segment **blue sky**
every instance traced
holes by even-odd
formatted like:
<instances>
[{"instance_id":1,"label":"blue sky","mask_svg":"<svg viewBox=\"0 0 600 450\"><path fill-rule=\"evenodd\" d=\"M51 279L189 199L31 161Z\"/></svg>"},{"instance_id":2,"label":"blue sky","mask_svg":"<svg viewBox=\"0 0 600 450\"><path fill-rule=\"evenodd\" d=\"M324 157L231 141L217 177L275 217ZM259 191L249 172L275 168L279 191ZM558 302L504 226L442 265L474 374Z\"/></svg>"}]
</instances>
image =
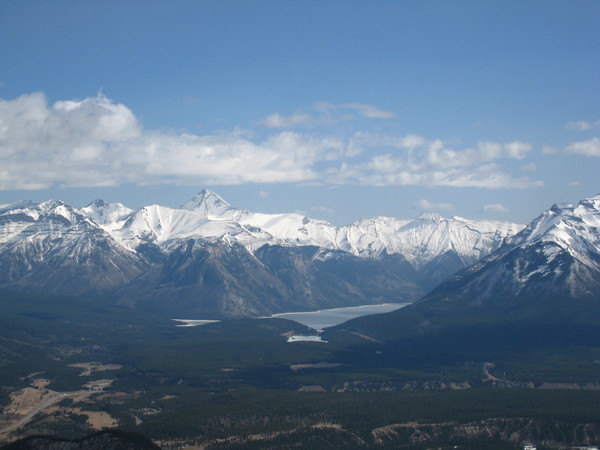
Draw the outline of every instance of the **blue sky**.
<instances>
[{"instance_id":1,"label":"blue sky","mask_svg":"<svg viewBox=\"0 0 600 450\"><path fill-rule=\"evenodd\" d=\"M375 215L409 218L431 210L443 215L527 222L555 202L573 202L600 192L600 82L600 2L594 1L251 1L32 1L0 2L0 204L24 198L38 201L56 197L80 207L99 197L134 207L155 203L177 206L204 187L212 188L237 207L266 212L299 211L340 224Z\"/></svg>"}]
</instances>

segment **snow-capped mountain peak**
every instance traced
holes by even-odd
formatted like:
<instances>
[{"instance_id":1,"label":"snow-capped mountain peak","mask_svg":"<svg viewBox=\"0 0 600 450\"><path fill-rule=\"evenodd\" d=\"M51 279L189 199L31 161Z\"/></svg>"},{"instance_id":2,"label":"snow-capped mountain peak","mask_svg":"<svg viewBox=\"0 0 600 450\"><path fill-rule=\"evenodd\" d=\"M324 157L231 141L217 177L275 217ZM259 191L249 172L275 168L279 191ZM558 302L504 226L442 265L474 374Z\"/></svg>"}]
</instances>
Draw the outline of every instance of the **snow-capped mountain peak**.
<instances>
[{"instance_id":1,"label":"snow-capped mountain peak","mask_svg":"<svg viewBox=\"0 0 600 450\"><path fill-rule=\"evenodd\" d=\"M182 205L180 209L193 211L202 215L212 220L230 220L238 211L217 194L211 190L203 189L190 200Z\"/></svg>"},{"instance_id":2,"label":"snow-capped mountain peak","mask_svg":"<svg viewBox=\"0 0 600 450\"><path fill-rule=\"evenodd\" d=\"M10 209L20 205L23 209L23 214L37 216L51 210L69 220L87 220L105 230L122 245L134 252L141 243L152 243L162 247L174 240L192 238L212 241L226 239L238 242L252 252L266 243L289 246L315 246L330 250L340 250L360 257L378 258L386 254L401 254L417 270L441 258L445 258L445 264L457 268L475 262L500 246L504 238L520 231L524 226L505 222L467 220L457 217L447 219L433 213L426 213L413 220L403 220L387 217L376 217L369 219L362 219L350 225L338 226L322 220L314 220L298 213L278 214L257 213L235 208L214 192L205 188L178 209L157 205L147 206L134 211L119 203L110 203L98 199L78 211L61 202L49 201L32 206L23 202L3 206ZM447 254L455 255L453 263L448 262Z\"/></svg>"},{"instance_id":3,"label":"snow-capped mountain peak","mask_svg":"<svg viewBox=\"0 0 600 450\"><path fill-rule=\"evenodd\" d=\"M121 226L129 215L133 213L133 210L120 203L109 203L99 199L97 199L83 208L80 209L79 212L93 220L96 224L109 229L114 229Z\"/></svg>"},{"instance_id":4,"label":"snow-capped mountain peak","mask_svg":"<svg viewBox=\"0 0 600 450\"><path fill-rule=\"evenodd\" d=\"M523 231L505 241L508 248L539 243L552 243L559 246L581 262L591 267L596 266L600 270L600 235L598 228L600 224L600 194L583 200L575 207L570 204L563 203L554 205L535 219Z\"/></svg>"},{"instance_id":5,"label":"snow-capped mountain peak","mask_svg":"<svg viewBox=\"0 0 600 450\"><path fill-rule=\"evenodd\" d=\"M593 197L580 201L578 205L575 209L575 211L582 219L586 223L591 226L600 227L600 216L598 213L600 210L600 194L598 194Z\"/></svg>"},{"instance_id":6,"label":"snow-capped mountain peak","mask_svg":"<svg viewBox=\"0 0 600 450\"><path fill-rule=\"evenodd\" d=\"M30 240L50 238L58 238L68 240L76 240L83 234L90 230L101 229L91 219L64 202L55 200L49 200L38 203L26 202L16 202L0 211L0 244L6 244L11 245Z\"/></svg>"},{"instance_id":7,"label":"snow-capped mountain peak","mask_svg":"<svg viewBox=\"0 0 600 450\"><path fill-rule=\"evenodd\" d=\"M450 252L458 256L458 267L474 262L500 246L504 238L519 231L524 226L506 222L484 221L474 221L461 218L448 219L432 213L422 214L418 219L402 220L386 217L363 219L347 226L338 226L322 220L314 220L298 213L278 214L257 213L235 208L213 191L203 190L179 208L170 208L157 205L145 207L130 215L125 222L111 226L103 224L104 228L113 232L114 237L132 250L141 242L152 242L158 245L182 238L224 239L225 235L253 251L266 243L290 246L316 246L330 250L341 250L360 257L377 258L384 254L401 254L416 268L422 267ZM104 210L104 204L98 203L94 211Z\"/></svg>"},{"instance_id":8,"label":"snow-capped mountain peak","mask_svg":"<svg viewBox=\"0 0 600 450\"><path fill-rule=\"evenodd\" d=\"M404 220L387 217L376 217L341 226L296 213L266 214L235 208L214 192L205 189L179 208L151 204L134 211L121 204L97 200L78 210L58 200L38 203L20 202L0 206L0 263L17 268L0 276L0 286L24 286L61 294L65 279L81 284L68 289L107 291L129 287L119 295L124 302L143 295L162 302L168 292L187 305L190 299L216 295L218 300L239 302L230 307L225 302L214 307L224 315L257 314L276 306L256 306L255 310L246 309L244 299L265 296L277 306L281 298L308 299L314 307L332 292L341 292L338 298L361 302L381 299L416 298L446 277L498 249L506 237L519 232L524 226L507 222L442 217L436 214L425 214L416 219ZM548 229L569 217L570 223L597 234L599 198L582 201L576 209L564 204L546 212L538 221L541 228ZM383 277L361 276L363 266ZM519 280L527 274L520 267ZM537 232L532 223L529 234ZM193 308L206 308L198 302ZM248 285L239 280L254 280ZM171 286L173 291L164 291L165 286ZM44 280L52 280L52 287Z\"/></svg>"},{"instance_id":9,"label":"snow-capped mountain peak","mask_svg":"<svg viewBox=\"0 0 600 450\"><path fill-rule=\"evenodd\" d=\"M556 204L545 211L520 232L506 239L502 247L484 259L438 286L428 297L437 298L457 298L470 299L477 298L477 302L523 301L526 306L531 301L542 301L559 298L597 298L600 294L600 195L583 200L576 206L568 204Z\"/></svg>"},{"instance_id":10,"label":"snow-capped mountain peak","mask_svg":"<svg viewBox=\"0 0 600 450\"><path fill-rule=\"evenodd\" d=\"M20 212L29 216L38 221L39 217L44 217L50 220L60 217L70 223L78 222L84 219L73 207L59 200L47 200L28 207L26 206L21 209L12 210L11 213Z\"/></svg>"},{"instance_id":11,"label":"snow-capped mountain peak","mask_svg":"<svg viewBox=\"0 0 600 450\"><path fill-rule=\"evenodd\" d=\"M533 243L542 240L560 240L561 235L570 231L567 229L575 229L577 235L583 231L587 231L593 237L599 238L597 227L600 226L600 194L593 197L583 200L575 207L571 204L563 203L554 205L535 219L524 229L518 234L507 240L507 243L511 245L521 245L527 243Z\"/></svg>"}]
</instances>

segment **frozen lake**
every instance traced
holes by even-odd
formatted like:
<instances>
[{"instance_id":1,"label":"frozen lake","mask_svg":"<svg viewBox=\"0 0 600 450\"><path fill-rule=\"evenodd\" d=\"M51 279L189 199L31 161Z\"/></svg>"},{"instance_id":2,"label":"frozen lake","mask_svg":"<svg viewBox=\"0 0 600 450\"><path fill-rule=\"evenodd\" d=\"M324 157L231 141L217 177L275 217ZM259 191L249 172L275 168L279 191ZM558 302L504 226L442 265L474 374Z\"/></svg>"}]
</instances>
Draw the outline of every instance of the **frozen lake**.
<instances>
[{"instance_id":1,"label":"frozen lake","mask_svg":"<svg viewBox=\"0 0 600 450\"><path fill-rule=\"evenodd\" d=\"M409 305L411 303L393 303L391 304L367 305L362 306L320 310L309 312L300 312L276 314L270 317L289 319L310 327L320 332L325 328L335 326L357 317L367 315L384 313L393 311Z\"/></svg>"},{"instance_id":2,"label":"frozen lake","mask_svg":"<svg viewBox=\"0 0 600 450\"><path fill-rule=\"evenodd\" d=\"M211 323L220 322L220 320L205 320L185 319L171 319L174 321L179 322L182 324L176 326L181 327L191 327L203 325Z\"/></svg>"},{"instance_id":3,"label":"frozen lake","mask_svg":"<svg viewBox=\"0 0 600 450\"><path fill-rule=\"evenodd\" d=\"M357 317L367 315L377 314L389 312L399 309L411 303L391 303L389 304L367 305L352 307L348 307L305 312L296 312L275 314L269 317L276 318L281 318L295 321L314 329L319 333L325 328L335 326ZM180 323L180 327L200 326L210 323L219 322L219 320L203 320L181 319L172 319ZM289 342L310 341L317 341L321 339L317 336L296 336Z\"/></svg>"}]
</instances>

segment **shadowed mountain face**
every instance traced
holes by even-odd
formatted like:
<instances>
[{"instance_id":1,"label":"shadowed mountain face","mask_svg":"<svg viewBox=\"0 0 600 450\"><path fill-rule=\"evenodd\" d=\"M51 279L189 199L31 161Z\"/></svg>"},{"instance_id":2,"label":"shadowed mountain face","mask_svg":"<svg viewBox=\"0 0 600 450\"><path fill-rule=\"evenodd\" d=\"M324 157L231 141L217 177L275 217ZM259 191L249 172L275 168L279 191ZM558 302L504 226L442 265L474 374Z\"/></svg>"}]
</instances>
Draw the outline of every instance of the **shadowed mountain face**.
<instances>
[{"instance_id":1,"label":"shadowed mountain face","mask_svg":"<svg viewBox=\"0 0 600 450\"><path fill-rule=\"evenodd\" d=\"M189 239L170 249L162 264L146 272L138 278L114 293L118 304L191 317L234 317L267 315L277 312L328 308L384 302L398 302L406 298L414 299L423 291L418 284L408 281L381 260L360 258L344 252L327 252L312 246L301 247L263 246L253 254L240 244L227 245L221 242L205 242ZM336 253L323 261L323 253Z\"/></svg>"},{"instance_id":2,"label":"shadowed mountain face","mask_svg":"<svg viewBox=\"0 0 600 450\"><path fill-rule=\"evenodd\" d=\"M511 299L520 300L525 303L556 297L574 300L600 297L600 196L581 201L577 207L569 205L556 205L542 214L518 234L507 239L503 246L491 255L447 280L431 292L423 301L439 299L471 299L474 306Z\"/></svg>"},{"instance_id":3,"label":"shadowed mountain face","mask_svg":"<svg viewBox=\"0 0 600 450\"><path fill-rule=\"evenodd\" d=\"M3 269L0 273L0 285L32 292L78 295L94 292L109 292L129 282L148 269L149 265L143 257L125 248L109 234L99 226L63 202L49 201L23 208L16 208L6 211L0 211L0 265Z\"/></svg>"},{"instance_id":4,"label":"shadowed mountain face","mask_svg":"<svg viewBox=\"0 0 600 450\"><path fill-rule=\"evenodd\" d=\"M234 208L212 191L202 191L179 209L153 205L134 211L118 203L111 204L98 200L79 210L56 200L39 203L21 202L0 206L0 263L4 269L0 275L0 286L28 292L93 298L138 308L194 317L234 317L264 315L280 312L416 300L443 279L500 246L503 239L519 230L520 226L504 222L470 221L460 218L445 219L431 213L412 220L401 220L382 217L362 220L347 226L337 226L297 214L260 214Z\"/></svg>"},{"instance_id":5,"label":"shadowed mountain face","mask_svg":"<svg viewBox=\"0 0 600 450\"><path fill-rule=\"evenodd\" d=\"M600 259L600 195L582 201L575 207L568 205L556 205L538 217L520 233L507 239L502 247L477 263L449 278L420 300L401 310L383 315L358 319L339 326L337 331L360 333L376 339L397 339L428 335L442 335L452 329L461 328L463 332L471 327L475 330L472 339L478 339L477 333L487 333L487 338L495 338L499 341L518 340L516 330L520 328L521 338L528 334L532 340L552 340L559 336L564 340L584 338L578 334L586 335L600 328ZM499 334L494 337L489 334L493 327ZM524 340L521 345L527 345L528 341ZM514 324L513 330L508 324Z\"/></svg>"}]
</instances>

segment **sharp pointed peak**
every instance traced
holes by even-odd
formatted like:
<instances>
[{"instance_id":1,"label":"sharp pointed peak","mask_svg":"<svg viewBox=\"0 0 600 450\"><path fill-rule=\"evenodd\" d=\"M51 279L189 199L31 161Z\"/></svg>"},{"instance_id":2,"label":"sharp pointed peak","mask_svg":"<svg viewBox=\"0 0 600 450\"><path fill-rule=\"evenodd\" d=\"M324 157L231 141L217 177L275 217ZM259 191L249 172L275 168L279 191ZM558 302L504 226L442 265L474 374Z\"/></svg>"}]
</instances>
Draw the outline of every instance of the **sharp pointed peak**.
<instances>
[{"instance_id":1,"label":"sharp pointed peak","mask_svg":"<svg viewBox=\"0 0 600 450\"><path fill-rule=\"evenodd\" d=\"M212 203L217 203L224 204L231 207L224 199L215 192L209 189L202 189L188 201L181 206L182 209L195 209L199 206L203 204Z\"/></svg>"},{"instance_id":2,"label":"sharp pointed peak","mask_svg":"<svg viewBox=\"0 0 600 450\"><path fill-rule=\"evenodd\" d=\"M202 189L197 195L196 193L196 197L200 197L200 196L206 199L214 199L227 203L221 196L214 191L209 189Z\"/></svg>"},{"instance_id":3,"label":"sharp pointed peak","mask_svg":"<svg viewBox=\"0 0 600 450\"><path fill-rule=\"evenodd\" d=\"M223 214L236 210L231 205L215 192L209 189L203 189L191 199L182 205L180 208L204 214L207 216L214 216L219 217L225 215Z\"/></svg>"},{"instance_id":4,"label":"sharp pointed peak","mask_svg":"<svg viewBox=\"0 0 600 450\"><path fill-rule=\"evenodd\" d=\"M564 202L560 203L556 203L551 207L549 211L559 214L565 211L568 211L573 209L573 204L567 202Z\"/></svg>"},{"instance_id":5,"label":"sharp pointed peak","mask_svg":"<svg viewBox=\"0 0 600 450\"><path fill-rule=\"evenodd\" d=\"M195 196L216 196L220 197L216 192L212 190L207 188L204 188L200 190Z\"/></svg>"}]
</instances>

